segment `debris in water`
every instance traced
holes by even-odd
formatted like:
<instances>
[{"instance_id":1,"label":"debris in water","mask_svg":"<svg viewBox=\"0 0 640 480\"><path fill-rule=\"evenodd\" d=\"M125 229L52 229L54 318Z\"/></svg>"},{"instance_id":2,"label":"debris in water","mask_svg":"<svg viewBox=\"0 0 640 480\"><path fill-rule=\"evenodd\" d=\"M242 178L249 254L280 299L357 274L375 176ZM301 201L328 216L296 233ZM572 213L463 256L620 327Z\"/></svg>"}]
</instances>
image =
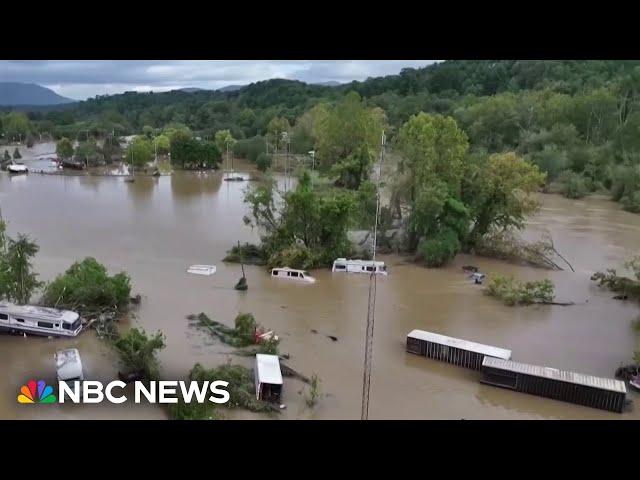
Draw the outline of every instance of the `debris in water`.
<instances>
[{"instance_id":1,"label":"debris in water","mask_svg":"<svg viewBox=\"0 0 640 480\"><path fill-rule=\"evenodd\" d=\"M331 335L327 335L327 337L331 339L331 340L335 342L336 341L339 339L335 336Z\"/></svg>"},{"instance_id":2,"label":"debris in water","mask_svg":"<svg viewBox=\"0 0 640 480\"><path fill-rule=\"evenodd\" d=\"M138 294L130 298L130 302L133 304L137 305L141 303L141 296L142 295Z\"/></svg>"},{"instance_id":3,"label":"debris in water","mask_svg":"<svg viewBox=\"0 0 640 480\"><path fill-rule=\"evenodd\" d=\"M310 331L315 334L319 333L318 332L317 330L313 329L310 330Z\"/></svg>"},{"instance_id":4,"label":"debris in water","mask_svg":"<svg viewBox=\"0 0 640 480\"><path fill-rule=\"evenodd\" d=\"M479 271L478 267L467 265L468 266L463 266L462 269L463 271L471 273L475 273Z\"/></svg>"},{"instance_id":5,"label":"debris in water","mask_svg":"<svg viewBox=\"0 0 640 480\"><path fill-rule=\"evenodd\" d=\"M626 300L628 299L628 295L624 294L625 295L617 295L613 297L613 299L620 300Z\"/></svg>"},{"instance_id":6,"label":"debris in water","mask_svg":"<svg viewBox=\"0 0 640 480\"><path fill-rule=\"evenodd\" d=\"M285 404L281 404L279 408L282 410L286 409L287 408Z\"/></svg>"},{"instance_id":7,"label":"debris in water","mask_svg":"<svg viewBox=\"0 0 640 480\"><path fill-rule=\"evenodd\" d=\"M242 276L244 277L241 277L234 287L234 289L241 291L246 291L248 288L246 277Z\"/></svg>"}]
</instances>

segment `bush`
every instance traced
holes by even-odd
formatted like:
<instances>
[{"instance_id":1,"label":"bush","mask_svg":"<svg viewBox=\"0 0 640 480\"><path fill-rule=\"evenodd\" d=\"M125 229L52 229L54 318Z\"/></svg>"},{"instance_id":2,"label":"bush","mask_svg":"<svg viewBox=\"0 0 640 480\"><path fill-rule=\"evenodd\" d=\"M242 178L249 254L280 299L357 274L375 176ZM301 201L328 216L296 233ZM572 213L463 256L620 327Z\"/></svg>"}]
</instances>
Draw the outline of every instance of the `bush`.
<instances>
[{"instance_id":1,"label":"bush","mask_svg":"<svg viewBox=\"0 0 640 480\"><path fill-rule=\"evenodd\" d=\"M263 152L259 154L256 160L256 165L259 171L264 172L269 168L270 168L272 164L272 157Z\"/></svg>"},{"instance_id":2,"label":"bush","mask_svg":"<svg viewBox=\"0 0 640 480\"><path fill-rule=\"evenodd\" d=\"M520 305L529 305L533 303L548 303L553 301L554 297L554 285L550 280L546 279L539 281L532 281L523 283L516 280L512 277L505 277L497 275L489 281L485 291L488 295L496 297L503 301L504 304L509 306Z\"/></svg>"},{"instance_id":3,"label":"bush","mask_svg":"<svg viewBox=\"0 0 640 480\"><path fill-rule=\"evenodd\" d=\"M81 314L89 310L105 307L121 310L128 306L131 292L130 277L124 272L109 276L106 267L98 262L93 258L89 257L80 262L74 263L64 274L57 277L47 286L43 298L43 303L48 306L54 306L78 310Z\"/></svg>"},{"instance_id":4,"label":"bush","mask_svg":"<svg viewBox=\"0 0 640 480\"><path fill-rule=\"evenodd\" d=\"M563 183L563 193L565 197L573 199L579 199L584 197L589 191L588 183L586 179L580 174L568 171L563 173L561 176Z\"/></svg>"},{"instance_id":5,"label":"bush","mask_svg":"<svg viewBox=\"0 0 640 480\"><path fill-rule=\"evenodd\" d=\"M249 139L238 140L233 147L233 154L239 157L247 159L252 162L257 163L257 160L261 153L266 153L266 145L264 137L256 136Z\"/></svg>"},{"instance_id":6,"label":"bush","mask_svg":"<svg viewBox=\"0 0 640 480\"><path fill-rule=\"evenodd\" d=\"M439 267L444 265L452 259L461 250L461 245L457 235L452 229L445 229L434 237L429 239L424 239L420 241L417 251L419 258L423 259L426 265L430 267Z\"/></svg>"},{"instance_id":7,"label":"bush","mask_svg":"<svg viewBox=\"0 0 640 480\"><path fill-rule=\"evenodd\" d=\"M114 346L120 357L121 362L125 368L132 372L142 372L146 379L153 380L158 377L158 362L156 356L156 351L165 348L165 339L163 334L159 331L150 339L142 329L132 328L127 334L120 337L114 342Z\"/></svg>"},{"instance_id":8,"label":"bush","mask_svg":"<svg viewBox=\"0 0 640 480\"><path fill-rule=\"evenodd\" d=\"M22 157L19 151L18 147L16 147L13 154L13 158L14 160L21 159Z\"/></svg>"}]
</instances>

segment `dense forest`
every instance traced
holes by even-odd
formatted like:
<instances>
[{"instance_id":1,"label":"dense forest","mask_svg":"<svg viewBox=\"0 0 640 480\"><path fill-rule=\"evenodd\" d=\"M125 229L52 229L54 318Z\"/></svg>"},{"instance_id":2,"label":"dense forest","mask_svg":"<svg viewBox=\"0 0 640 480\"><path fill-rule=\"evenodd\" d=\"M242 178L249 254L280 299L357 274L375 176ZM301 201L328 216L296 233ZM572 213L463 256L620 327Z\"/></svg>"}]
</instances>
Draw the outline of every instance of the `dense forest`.
<instances>
[{"instance_id":1,"label":"dense forest","mask_svg":"<svg viewBox=\"0 0 640 480\"><path fill-rule=\"evenodd\" d=\"M608 193L632 212L640 210L640 61L573 61L456 60L442 62L419 69L404 69L399 74L331 87L286 80L272 80L255 83L233 92L212 91L152 93L127 92L120 95L102 96L59 109L21 113L4 110L0 119L4 140L41 134L81 140L146 132L151 135L183 129L200 138L211 139L221 130L228 130L236 141L235 152L258 162L265 136L288 131L291 152L303 154L312 149L323 150L316 128L329 108L334 108L352 92L357 92L366 108L376 111L391 146L398 144L400 128L419 112L453 118L468 139L469 155L514 152L546 173L546 188L576 199L594 191ZM327 158L344 153L325 148L323 166L329 168L341 158Z\"/></svg>"}]
</instances>

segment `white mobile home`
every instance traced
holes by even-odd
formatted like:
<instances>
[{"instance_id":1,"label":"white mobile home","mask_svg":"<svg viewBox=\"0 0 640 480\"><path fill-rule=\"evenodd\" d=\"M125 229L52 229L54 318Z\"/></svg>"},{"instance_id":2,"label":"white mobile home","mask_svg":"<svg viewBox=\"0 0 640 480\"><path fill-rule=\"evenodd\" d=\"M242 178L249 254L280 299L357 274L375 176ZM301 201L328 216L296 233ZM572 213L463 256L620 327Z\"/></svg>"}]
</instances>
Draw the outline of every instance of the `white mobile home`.
<instances>
[{"instance_id":1,"label":"white mobile home","mask_svg":"<svg viewBox=\"0 0 640 480\"><path fill-rule=\"evenodd\" d=\"M333 265L332 272L361 273L366 273L370 274L375 272L376 274L387 275L388 273L385 263L381 261L359 260L339 258L334 261Z\"/></svg>"},{"instance_id":2,"label":"white mobile home","mask_svg":"<svg viewBox=\"0 0 640 480\"><path fill-rule=\"evenodd\" d=\"M82 323L79 314L71 311L35 306L25 305L21 306L8 303L0 303L0 330L8 331L12 333L24 333L36 335L60 337L74 337L79 334L82 328Z\"/></svg>"}]
</instances>

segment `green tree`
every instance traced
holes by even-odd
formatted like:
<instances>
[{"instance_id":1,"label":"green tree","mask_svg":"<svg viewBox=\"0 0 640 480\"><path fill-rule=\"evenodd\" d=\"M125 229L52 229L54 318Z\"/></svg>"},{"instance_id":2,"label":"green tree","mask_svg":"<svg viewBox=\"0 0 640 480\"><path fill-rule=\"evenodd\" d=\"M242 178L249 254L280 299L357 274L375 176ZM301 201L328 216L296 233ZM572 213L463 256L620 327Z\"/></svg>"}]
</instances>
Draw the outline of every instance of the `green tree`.
<instances>
[{"instance_id":1,"label":"green tree","mask_svg":"<svg viewBox=\"0 0 640 480\"><path fill-rule=\"evenodd\" d=\"M79 160L84 162L88 165L94 165L99 162L101 157L99 151L97 144L94 140L88 140L90 141L80 142L75 149L74 156Z\"/></svg>"},{"instance_id":2,"label":"green tree","mask_svg":"<svg viewBox=\"0 0 640 480\"><path fill-rule=\"evenodd\" d=\"M5 117L3 121L3 127L7 138L16 141L20 139L25 140L26 136L31 132L32 127L28 117L24 113L18 112L10 112Z\"/></svg>"},{"instance_id":3,"label":"green tree","mask_svg":"<svg viewBox=\"0 0 640 480\"><path fill-rule=\"evenodd\" d=\"M42 286L42 282L37 280L37 274L32 271L32 265L31 260L37 253L39 249L38 245L34 242L30 240L28 236L19 233L17 239L13 239L5 236L4 232L5 228L4 224L0 219L0 235L5 246L4 251L0 256L0 296L4 297L8 300L20 304L27 304L29 301L34 291Z\"/></svg>"},{"instance_id":4,"label":"green tree","mask_svg":"<svg viewBox=\"0 0 640 480\"><path fill-rule=\"evenodd\" d=\"M57 142L56 147L56 153L60 158L65 159L71 158L73 156L74 150L73 146L71 142L68 138L64 137Z\"/></svg>"},{"instance_id":5,"label":"green tree","mask_svg":"<svg viewBox=\"0 0 640 480\"><path fill-rule=\"evenodd\" d=\"M11 160L11 156L8 151L8 150L5 149L4 151L3 158L4 161L9 161Z\"/></svg>"},{"instance_id":6,"label":"green tree","mask_svg":"<svg viewBox=\"0 0 640 480\"><path fill-rule=\"evenodd\" d=\"M411 252L416 249L421 238L428 239L435 235L443 235L442 240L449 244L448 240L454 237L461 243L465 234L464 221L458 217L466 218L468 214L466 207L461 201L461 182L466 170L465 161L468 148L467 137L453 118L440 115L430 115L423 112L411 117L400 130L398 137L398 144L403 157L399 163L399 173L406 179L397 186L402 192L399 196L411 207L408 222L408 248ZM439 251L457 252L459 245L455 244ZM434 265L444 263L450 256L441 262L432 262ZM449 232L453 227L453 234Z\"/></svg>"},{"instance_id":7,"label":"green tree","mask_svg":"<svg viewBox=\"0 0 640 480\"><path fill-rule=\"evenodd\" d=\"M142 168L154 159L154 149L151 141L145 136L136 136L127 148L125 158L126 162L138 168Z\"/></svg>"},{"instance_id":8,"label":"green tree","mask_svg":"<svg viewBox=\"0 0 640 480\"><path fill-rule=\"evenodd\" d=\"M161 155L167 155L170 151L170 138L164 134L155 137L154 143L155 141L155 148L157 149L157 153Z\"/></svg>"},{"instance_id":9,"label":"green tree","mask_svg":"<svg viewBox=\"0 0 640 480\"><path fill-rule=\"evenodd\" d=\"M231 152L236 141L231 134L230 130L220 130L215 133L214 140L216 146L220 152L226 152L228 148Z\"/></svg>"},{"instance_id":10,"label":"green tree","mask_svg":"<svg viewBox=\"0 0 640 480\"><path fill-rule=\"evenodd\" d=\"M269 122L267 126L267 134L268 138L271 142L273 148L280 150L284 148L283 139L283 132L288 134L291 129L289 122L286 118L280 117L273 117Z\"/></svg>"},{"instance_id":11,"label":"green tree","mask_svg":"<svg viewBox=\"0 0 640 480\"><path fill-rule=\"evenodd\" d=\"M82 313L85 309L92 310L104 308L114 308L120 311L129 305L131 289L130 277L123 272L110 276L105 266L97 262L94 258L88 257L80 262L76 262L67 269L64 274L58 275L46 288L43 297L43 303L48 306L58 306L71 309L79 309Z\"/></svg>"},{"instance_id":12,"label":"green tree","mask_svg":"<svg viewBox=\"0 0 640 480\"><path fill-rule=\"evenodd\" d=\"M305 171L301 176L296 189L284 195L284 203L276 202L273 182L260 186L246 194L244 201L250 205L252 218L246 218L247 222L259 228L262 235L262 246L269 258L269 264L273 266L286 264L295 268L310 268L321 265L328 265L338 256L345 256L350 253L351 247L347 234L356 210L356 203L354 193L342 190L323 193L314 187L309 173Z\"/></svg>"},{"instance_id":13,"label":"green tree","mask_svg":"<svg viewBox=\"0 0 640 480\"><path fill-rule=\"evenodd\" d=\"M22 157L19 151L18 147L17 146L14 150L13 155L13 159L21 159Z\"/></svg>"},{"instance_id":14,"label":"green tree","mask_svg":"<svg viewBox=\"0 0 640 480\"><path fill-rule=\"evenodd\" d=\"M508 152L503 154L479 155L475 157L468 174L465 178L464 197L471 210L473 226L469 238L469 245L473 246L477 240L491 229L506 230L511 228L522 229L527 216L536 212L539 208L539 203L531 194L539 190L544 183L546 176L537 166L531 164L513 152Z\"/></svg>"},{"instance_id":15,"label":"green tree","mask_svg":"<svg viewBox=\"0 0 640 480\"><path fill-rule=\"evenodd\" d=\"M124 335L120 337L114 342L114 346L120 357L120 360L124 367L131 372L142 372L145 378L149 380L156 380L159 375L159 368L157 356L157 351L165 348L166 344L164 335L159 331L154 335L149 337L143 329L132 328Z\"/></svg>"},{"instance_id":16,"label":"green tree","mask_svg":"<svg viewBox=\"0 0 640 480\"><path fill-rule=\"evenodd\" d=\"M268 171L266 170L271 167L272 161L271 156L270 156L263 152L259 154L256 160L256 165L259 171L264 172Z\"/></svg>"},{"instance_id":17,"label":"green tree","mask_svg":"<svg viewBox=\"0 0 640 480\"><path fill-rule=\"evenodd\" d=\"M366 108L357 92L350 92L334 107L324 117L319 113L320 121L316 128L317 132L317 157L323 167L330 167L336 163L344 161L353 162L353 155L357 155L359 160L366 158L371 159L379 148L383 126L383 120L378 111ZM368 171L369 164L364 170Z\"/></svg>"}]
</instances>

